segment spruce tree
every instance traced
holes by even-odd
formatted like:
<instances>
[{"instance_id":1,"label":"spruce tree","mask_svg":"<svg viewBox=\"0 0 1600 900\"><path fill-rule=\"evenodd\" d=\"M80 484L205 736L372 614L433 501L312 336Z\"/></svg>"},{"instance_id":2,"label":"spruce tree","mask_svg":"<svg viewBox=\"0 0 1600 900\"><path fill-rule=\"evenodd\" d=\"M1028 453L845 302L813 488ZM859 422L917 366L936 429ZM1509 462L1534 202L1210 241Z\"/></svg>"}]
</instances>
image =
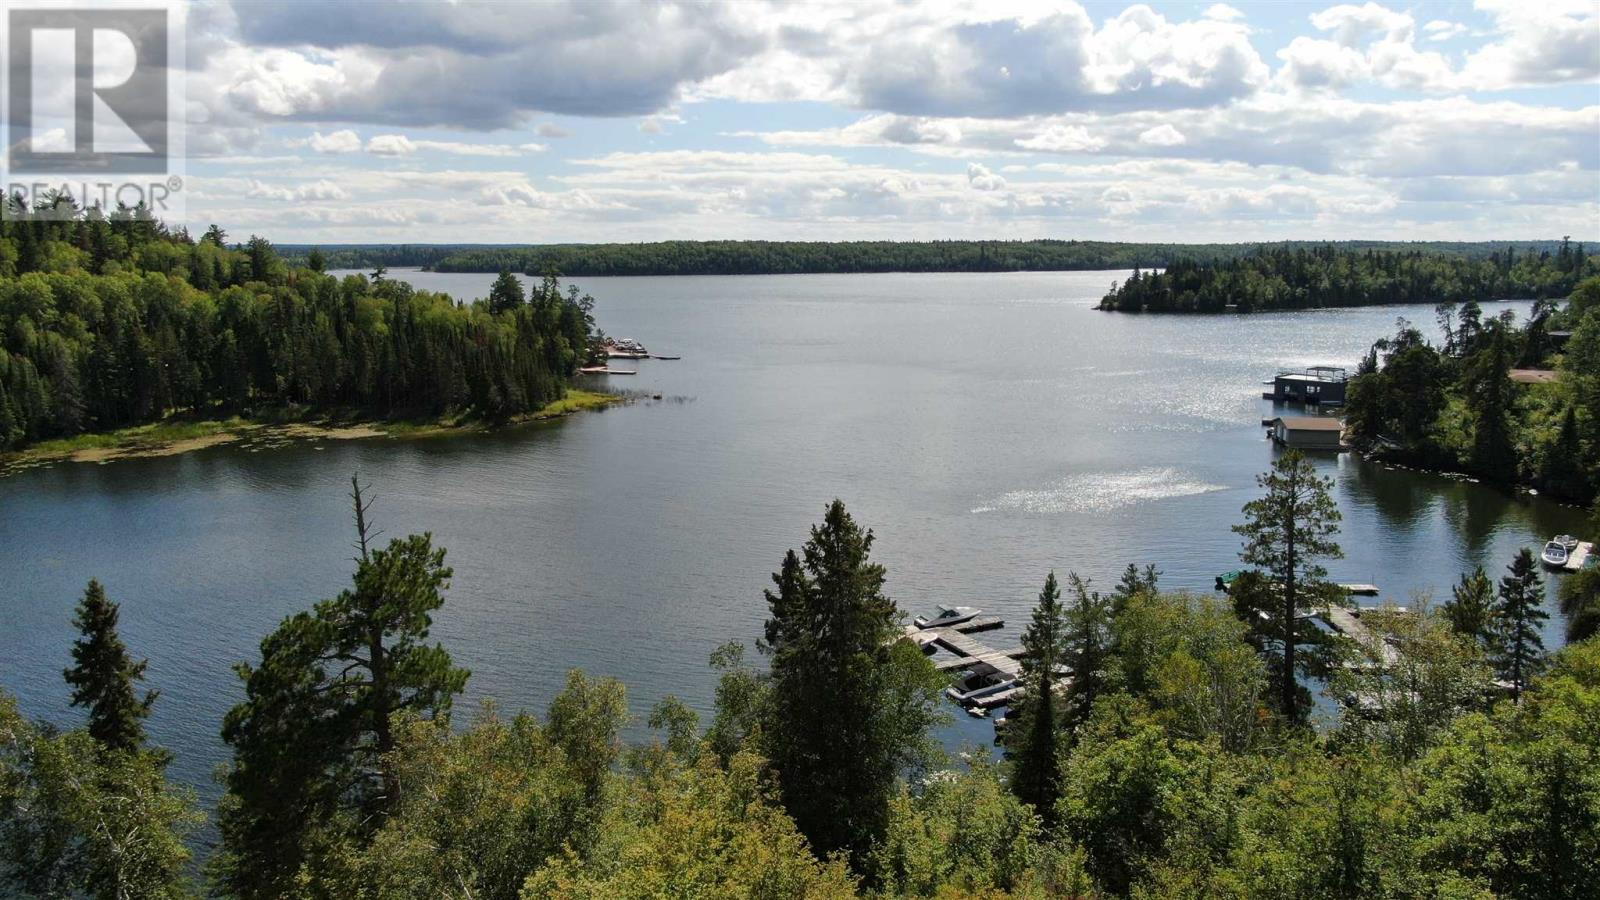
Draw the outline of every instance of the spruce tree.
<instances>
[{"instance_id":1,"label":"spruce tree","mask_svg":"<svg viewBox=\"0 0 1600 900\"><path fill-rule=\"evenodd\" d=\"M1480 565L1473 573L1462 573L1460 580L1452 589L1452 598L1444 603L1443 610L1453 632L1481 643L1489 638L1495 607L1495 593L1493 583Z\"/></svg>"},{"instance_id":2,"label":"spruce tree","mask_svg":"<svg viewBox=\"0 0 1600 900\"><path fill-rule=\"evenodd\" d=\"M1342 557L1342 550L1335 541L1341 516L1331 495L1332 480L1317 476L1313 466L1300 451L1290 450L1277 459L1270 472L1257 476L1257 483L1267 493L1243 506L1246 522L1232 528L1246 539L1241 559L1266 571L1268 591L1277 594L1276 602L1267 602L1260 611L1266 615L1265 643L1281 644L1281 660L1277 670L1280 710L1290 721L1299 722L1304 712L1297 676L1296 645L1315 638L1302 633L1297 610L1326 593L1326 571L1317 560Z\"/></svg>"},{"instance_id":3,"label":"spruce tree","mask_svg":"<svg viewBox=\"0 0 1600 900\"><path fill-rule=\"evenodd\" d=\"M146 738L142 724L159 692L151 690L139 698L135 683L142 680L147 661L134 662L118 633L119 606L108 598L101 584L92 579L76 609L74 624L82 636L73 643L72 654L74 665L62 673L72 689L72 705L88 708L88 732L107 751L135 752L143 747Z\"/></svg>"},{"instance_id":4,"label":"spruce tree","mask_svg":"<svg viewBox=\"0 0 1600 900\"><path fill-rule=\"evenodd\" d=\"M1074 573L1069 573L1068 580L1070 595L1064 614L1065 626L1065 651L1063 659L1070 674L1066 695L1064 718L1069 735L1075 740L1078 729L1089 719L1095 701L1107 691L1111 642L1111 603L1098 592L1089 590L1089 582Z\"/></svg>"},{"instance_id":5,"label":"spruce tree","mask_svg":"<svg viewBox=\"0 0 1600 900\"><path fill-rule=\"evenodd\" d=\"M931 748L927 729L943 718L938 710L941 681L932 665L911 642L900 640L900 612L883 590L886 569L870 560L873 532L860 528L836 499L799 554L789 550L766 598L770 612L761 649L770 656L770 692L762 734L777 777L783 804L818 855L845 850L859 871L864 871L871 846L884 832L896 778L902 772L926 764Z\"/></svg>"},{"instance_id":6,"label":"spruce tree","mask_svg":"<svg viewBox=\"0 0 1600 900\"><path fill-rule=\"evenodd\" d=\"M1058 668L1065 664L1067 624L1055 573L1050 572L1020 642L1027 653L1022 662L1023 700L1014 704L1006 734L1012 761L1011 787L1018 797L1031 805L1047 826L1053 823L1060 786L1060 756L1063 722L1062 708L1058 696Z\"/></svg>"},{"instance_id":7,"label":"spruce tree","mask_svg":"<svg viewBox=\"0 0 1600 900\"><path fill-rule=\"evenodd\" d=\"M514 310L525 304L524 289L519 279L508 270L502 268L493 284L489 294L489 305L492 312L498 313Z\"/></svg>"},{"instance_id":8,"label":"spruce tree","mask_svg":"<svg viewBox=\"0 0 1600 900\"><path fill-rule=\"evenodd\" d=\"M1530 680L1543 667L1544 649L1540 628L1549 615L1542 608L1544 596L1544 584L1532 551L1525 546L1508 567L1508 574L1501 579L1496 605L1491 647L1491 656L1499 677L1509 684L1513 701L1517 702Z\"/></svg>"}]
</instances>

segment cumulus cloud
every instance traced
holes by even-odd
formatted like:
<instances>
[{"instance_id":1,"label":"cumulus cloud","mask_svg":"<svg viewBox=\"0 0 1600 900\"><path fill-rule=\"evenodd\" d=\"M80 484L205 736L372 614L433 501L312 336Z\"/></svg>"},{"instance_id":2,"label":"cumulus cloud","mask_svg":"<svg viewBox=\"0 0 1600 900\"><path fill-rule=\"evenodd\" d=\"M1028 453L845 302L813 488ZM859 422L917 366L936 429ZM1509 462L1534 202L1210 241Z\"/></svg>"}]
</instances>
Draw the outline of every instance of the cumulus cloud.
<instances>
[{"instance_id":1,"label":"cumulus cloud","mask_svg":"<svg viewBox=\"0 0 1600 900\"><path fill-rule=\"evenodd\" d=\"M1171 147L1184 144L1187 140L1184 134L1169 124L1164 123L1141 132L1139 136L1140 143L1158 147Z\"/></svg>"},{"instance_id":2,"label":"cumulus cloud","mask_svg":"<svg viewBox=\"0 0 1600 900\"><path fill-rule=\"evenodd\" d=\"M1006 179L996 174L985 166L977 163L970 163L967 168L967 178L969 186L975 190L984 191L995 191L1004 188L1006 184Z\"/></svg>"},{"instance_id":3,"label":"cumulus cloud","mask_svg":"<svg viewBox=\"0 0 1600 900\"><path fill-rule=\"evenodd\" d=\"M668 0L644 6L619 0L565 0L525 5L506 5L479 0L431 4L374 1L369 3L326 5L312 15L300 4L234 4L239 40L208 55L205 76L212 94L241 111L266 118L472 128L511 127L528 119L535 111L606 116L649 114L672 104L684 86L735 67L763 46L763 35L739 25L727 7Z\"/></svg>"},{"instance_id":4,"label":"cumulus cloud","mask_svg":"<svg viewBox=\"0 0 1600 900\"><path fill-rule=\"evenodd\" d=\"M351 153L360 151L363 146L358 135L353 130L339 130L326 135L315 131L311 136L299 143L319 153Z\"/></svg>"}]
</instances>

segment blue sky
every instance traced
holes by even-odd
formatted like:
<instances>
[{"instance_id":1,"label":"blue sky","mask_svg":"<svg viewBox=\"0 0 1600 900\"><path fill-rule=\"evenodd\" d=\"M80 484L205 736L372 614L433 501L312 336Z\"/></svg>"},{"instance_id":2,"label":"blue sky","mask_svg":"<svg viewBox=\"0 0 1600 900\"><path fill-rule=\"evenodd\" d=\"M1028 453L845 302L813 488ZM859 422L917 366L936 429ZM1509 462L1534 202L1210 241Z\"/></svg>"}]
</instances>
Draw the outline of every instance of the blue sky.
<instances>
[{"instance_id":1,"label":"blue sky","mask_svg":"<svg viewBox=\"0 0 1600 900\"><path fill-rule=\"evenodd\" d=\"M1443 239L1600 238L1600 4L1590 0L1492 0L1417 4L992 2L700 2L372 3L204 3L188 7L188 220L289 242L536 242L731 238L802 239L1057 238L1194 241L1341 238Z\"/></svg>"}]
</instances>

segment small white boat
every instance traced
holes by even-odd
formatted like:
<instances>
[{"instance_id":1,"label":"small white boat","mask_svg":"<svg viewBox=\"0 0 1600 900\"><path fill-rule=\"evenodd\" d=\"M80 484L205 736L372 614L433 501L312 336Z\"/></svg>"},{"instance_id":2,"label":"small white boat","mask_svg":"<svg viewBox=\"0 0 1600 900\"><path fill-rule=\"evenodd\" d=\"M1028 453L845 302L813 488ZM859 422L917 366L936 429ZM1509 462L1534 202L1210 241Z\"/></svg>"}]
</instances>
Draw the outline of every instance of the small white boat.
<instances>
[{"instance_id":1,"label":"small white boat","mask_svg":"<svg viewBox=\"0 0 1600 900\"><path fill-rule=\"evenodd\" d=\"M913 621L917 628L929 628L950 626L969 621L981 613L980 609L963 606L939 606L932 616L917 616Z\"/></svg>"},{"instance_id":2,"label":"small white boat","mask_svg":"<svg viewBox=\"0 0 1600 900\"><path fill-rule=\"evenodd\" d=\"M1577 548L1580 542L1577 537L1567 534L1562 534L1551 539L1553 542L1562 544L1567 551L1569 555Z\"/></svg>"},{"instance_id":3,"label":"small white boat","mask_svg":"<svg viewBox=\"0 0 1600 900\"><path fill-rule=\"evenodd\" d=\"M1559 540L1551 540L1545 546L1540 555L1542 562L1546 565L1553 568L1563 568L1567 562L1569 554L1566 545Z\"/></svg>"}]
</instances>

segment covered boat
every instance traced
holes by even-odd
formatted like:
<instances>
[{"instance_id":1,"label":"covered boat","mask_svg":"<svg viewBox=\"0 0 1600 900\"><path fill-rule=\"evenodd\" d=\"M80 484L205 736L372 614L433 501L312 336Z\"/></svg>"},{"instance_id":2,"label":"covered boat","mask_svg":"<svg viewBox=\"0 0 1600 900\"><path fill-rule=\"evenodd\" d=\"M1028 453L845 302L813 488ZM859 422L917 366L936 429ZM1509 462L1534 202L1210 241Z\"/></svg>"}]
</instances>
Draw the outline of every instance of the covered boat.
<instances>
[{"instance_id":1,"label":"covered boat","mask_svg":"<svg viewBox=\"0 0 1600 900\"><path fill-rule=\"evenodd\" d=\"M917 628L925 628L945 627L960 624L971 620L980 613L980 609L963 606L938 606L933 615L917 616L913 621Z\"/></svg>"}]
</instances>

